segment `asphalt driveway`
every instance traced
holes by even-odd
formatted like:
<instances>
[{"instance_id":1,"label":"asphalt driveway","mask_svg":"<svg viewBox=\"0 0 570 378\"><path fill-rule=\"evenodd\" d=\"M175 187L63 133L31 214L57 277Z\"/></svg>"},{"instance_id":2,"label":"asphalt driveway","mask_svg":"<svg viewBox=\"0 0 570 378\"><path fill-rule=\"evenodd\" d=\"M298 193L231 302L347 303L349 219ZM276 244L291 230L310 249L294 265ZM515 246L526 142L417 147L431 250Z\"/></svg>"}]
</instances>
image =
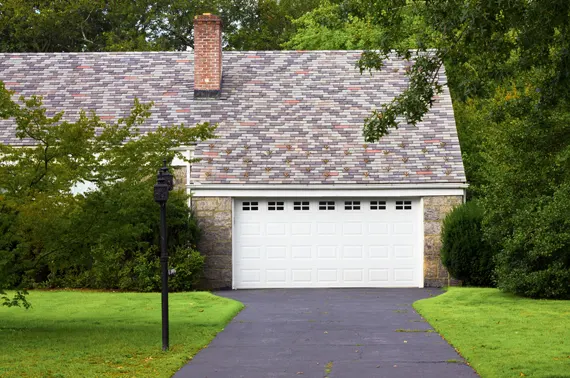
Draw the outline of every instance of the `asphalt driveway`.
<instances>
[{"instance_id":1,"label":"asphalt driveway","mask_svg":"<svg viewBox=\"0 0 570 378\"><path fill-rule=\"evenodd\" d=\"M176 374L176 378L271 378L275 377L354 378L382 377L393 378L448 378L478 377L464 361L413 309L411 305L416 300L442 293L435 289L276 289L270 290L249 290L220 292L216 294L241 301L247 306L210 344Z\"/></svg>"}]
</instances>

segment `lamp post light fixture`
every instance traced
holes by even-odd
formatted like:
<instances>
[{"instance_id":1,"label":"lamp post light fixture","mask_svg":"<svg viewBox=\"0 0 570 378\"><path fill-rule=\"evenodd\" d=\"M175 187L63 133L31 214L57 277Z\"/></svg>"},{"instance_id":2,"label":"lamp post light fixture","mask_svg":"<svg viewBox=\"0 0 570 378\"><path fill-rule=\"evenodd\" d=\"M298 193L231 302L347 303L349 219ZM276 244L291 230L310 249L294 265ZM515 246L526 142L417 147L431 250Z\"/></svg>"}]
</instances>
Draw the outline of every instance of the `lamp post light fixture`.
<instances>
[{"instance_id":1,"label":"lamp post light fixture","mask_svg":"<svg viewBox=\"0 0 570 378\"><path fill-rule=\"evenodd\" d=\"M168 199L169 193L173 188L173 176L169 171L164 159L163 166L158 170L157 182L154 186L154 199L160 206L160 244L161 254L160 258L161 266L162 290L161 298L162 306L162 350L167 351L169 347L168 292L168 263L167 240L166 205Z\"/></svg>"}]
</instances>

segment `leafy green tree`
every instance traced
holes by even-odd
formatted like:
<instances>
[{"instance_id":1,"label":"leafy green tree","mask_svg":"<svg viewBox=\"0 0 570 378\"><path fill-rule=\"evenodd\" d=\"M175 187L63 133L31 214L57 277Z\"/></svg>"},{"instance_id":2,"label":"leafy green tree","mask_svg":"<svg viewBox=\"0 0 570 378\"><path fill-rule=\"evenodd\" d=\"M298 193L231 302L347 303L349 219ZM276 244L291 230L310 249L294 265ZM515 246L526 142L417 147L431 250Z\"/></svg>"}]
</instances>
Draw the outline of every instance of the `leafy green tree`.
<instances>
[{"instance_id":1,"label":"leafy green tree","mask_svg":"<svg viewBox=\"0 0 570 378\"><path fill-rule=\"evenodd\" d=\"M455 101L474 101L460 106L459 116L463 118L459 131L468 134L467 145L480 144L473 155L468 155L466 161L467 169L476 169L475 176L480 180L477 193L485 210L484 231L488 239L499 252L497 259L497 286L507 291L533 297L570 298L570 244L568 236L568 211L566 198L570 184L568 151L570 147L569 115L570 93L570 2L556 0L534 1L517 0L507 2L450 0L421 2L395 1L392 12L404 15L409 7L417 7L427 26L427 35L418 34L418 48L415 52L398 49L397 54L406 58L415 57L415 63L409 74L409 89L378 109L365 122L363 134L367 141L377 141L397 126L402 119L411 124L419 122L431 106L433 97L442 89L437 77L445 62ZM397 45L394 41L374 51L365 52L360 62L361 70L381 69L383 60L391 51L389 46ZM398 17L381 19L383 28L403 25ZM479 121L486 125L474 133L475 123ZM476 113L465 116L461 111L469 108Z\"/></svg>"},{"instance_id":2,"label":"leafy green tree","mask_svg":"<svg viewBox=\"0 0 570 378\"><path fill-rule=\"evenodd\" d=\"M95 245L127 247L124 240L135 243L146 238L137 237L149 233L148 224L139 222L139 229L129 229L133 223L127 220L142 218L143 208L129 205L140 204L140 198L148 198L156 172L165 157L169 162L176 156L185 159L174 148L214 137L215 126L205 123L190 127L179 125L158 128L153 132L142 134L138 129L150 116L151 104L141 104L136 99L130 114L114 123L102 122L96 114L81 112L75 121L64 120L62 112L49 117L39 97L20 98L18 103L12 101L11 95L0 81L0 116L16 123L16 135L32 142L31 146L23 148L0 144L0 226L3 232L0 243L0 289L11 287L26 287L26 272L38 273L38 264L42 264L54 272L90 260L92 249ZM85 182L95 183L99 191L84 195L73 195L73 186ZM22 296L22 292L18 292L16 297L11 299L4 296L4 304L15 305ZM105 215L116 210L118 214Z\"/></svg>"},{"instance_id":3,"label":"leafy green tree","mask_svg":"<svg viewBox=\"0 0 570 378\"><path fill-rule=\"evenodd\" d=\"M71 1L49 0L5 0L0 3L0 52L66 52L89 51L154 51L175 50L183 51L193 47L193 20L196 15L209 12L220 15L224 26L225 48L247 50L280 49L280 45L293 30L291 19L298 17L317 6L319 0L136 0L117 0L112 2L100 0L81 0Z\"/></svg>"},{"instance_id":4,"label":"leafy green tree","mask_svg":"<svg viewBox=\"0 0 570 378\"><path fill-rule=\"evenodd\" d=\"M415 53L415 68L409 72L410 87L407 91L379 109L366 121L364 129L365 138L370 141L376 141L398 125L401 114L408 123L416 124L430 108L433 96L442 89L437 76L446 61L456 100L471 97L492 97L497 85L540 69L541 75L525 76L541 94L540 106L544 107L555 106L559 101L567 99L570 92L569 80L570 53L568 48L569 4L558 0L531 2L521 0L506 2L483 1L477 2L458 0L425 2L412 2L400 0L392 2L391 8L384 4L385 13L391 13L390 17L378 17L378 24L385 29L401 30L405 16L412 8L422 16L426 26L424 32L417 34L418 47ZM364 53L360 63L361 69L381 69L383 60L401 40L400 33L392 33L377 50ZM398 55L409 59L413 53L404 47L396 51Z\"/></svg>"},{"instance_id":5,"label":"leafy green tree","mask_svg":"<svg viewBox=\"0 0 570 378\"><path fill-rule=\"evenodd\" d=\"M383 27L382 20L390 10L390 2L371 0L353 0L331 1L325 0L316 8L293 21L295 28L294 34L282 45L287 48L314 50L331 50L376 49L384 46L387 42L394 43L391 48L399 47L407 49L416 47L416 34L425 27L420 16L409 7L402 13L401 27L397 29ZM394 34L398 34L398 38L394 38Z\"/></svg>"},{"instance_id":6,"label":"leafy green tree","mask_svg":"<svg viewBox=\"0 0 570 378\"><path fill-rule=\"evenodd\" d=\"M504 290L525 296L547 298L570 298L570 207L568 199L570 195L570 114L567 103L561 103L556 107L548 109L541 106L542 95L532 87L513 86L505 88L499 88L495 97L486 104L490 120L496 126L488 128L484 143L485 164L483 171L485 182L482 201L486 211L484 226L488 239L501 248L501 253L497 257L497 272L498 286Z\"/></svg>"},{"instance_id":7,"label":"leafy green tree","mask_svg":"<svg viewBox=\"0 0 570 378\"><path fill-rule=\"evenodd\" d=\"M282 49L282 44L286 42L294 32L296 27L293 20L312 10L318 6L320 0L258 0L252 12L248 14L244 14L240 22L240 27L233 33L227 33L228 48L239 50L278 50Z\"/></svg>"}]
</instances>

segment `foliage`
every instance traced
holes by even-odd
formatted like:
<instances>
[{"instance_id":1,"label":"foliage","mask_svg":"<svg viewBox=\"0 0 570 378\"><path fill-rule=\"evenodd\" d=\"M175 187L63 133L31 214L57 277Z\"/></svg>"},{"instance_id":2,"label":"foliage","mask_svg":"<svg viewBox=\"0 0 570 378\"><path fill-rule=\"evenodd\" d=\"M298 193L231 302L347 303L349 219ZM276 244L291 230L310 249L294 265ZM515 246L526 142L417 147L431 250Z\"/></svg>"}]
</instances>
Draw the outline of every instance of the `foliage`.
<instances>
[{"instance_id":1,"label":"foliage","mask_svg":"<svg viewBox=\"0 0 570 378\"><path fill-rule=\"evenodd\" d=\"M488 111L482 103L473 99L469 99L465 101L454 101L453 105L463 164L469 185L467 189L467 200L479 198L482 196L486 181L484 170L487 163L485 155L485 142L488 128L495 126L488 116Z\"/></svg>"},{"instance_id":2,"label":"foliage","mask_svg":"<svg viewBox=\"0 0 570 378\"><path fill-rule=\"evenodd\" d=\"M341 4L335 4L325 1L319 7L295 20L296 31L284 45L287 48L295 49L314 50L322 49L327 50L340 50L361 49L374 47L382 37L382 31L372 26L369 20L365 19L361 19L357 16L352 14L345 14Z\"/></svg>"},{"instance_id":3,"label":"foliage","mask_svg":"<svg viewBox=\"0 0 570 378\"><path fill-rule=\"evenodd\" d=\"M244 13L239 22L241 26L232 33L226 33L228 49L245 50L277 50L281 49L281 45L287 41L294 32L296 27L292 21L318 6L320 0L259 0L254 2L255 5L250 13Z\"/></svg>"},{"instance_id":4,"label":"foliage","mask_svg":"<svg viewBox=\"0 0 570 378\"><path fill-rule=\"evenodd\" d=\"M194 289L202 277L203 268L205 259L197 250L178 248L171 259L171 267L175 270L175 274L170 279L170 288L174 291L185 291Z\"/></svg>"},{"instance_id":5,"label":"foliage","mask_svg":"<svg viewBox=\"0 0 570 378\"><path fill-rule=\"evenodd\" d=\"M420 101L410 101L408 97L414 98L427 93L425 85L431 85L436 94L439 71L444 60L451 69L449 73L457 99L464 99L468 97L493 95L496 84L539 68L543 69L543 77L536 77L535 87L541 89L541 106L551 106L570 94L569 80L570 56L568 32L569 21L568 14L570 4L556 0L540 2L529 2L521 0L509 2L471 2L460 0L440 2L410 2L402 0L393 2L392 16L379 19L381 27L401 29L404 17L412 6L421 14L426 25L425 32L417 33L419 57L433 47L430 55L434 58L415 61L416 70L409 72L410 81L425 83L413 86L389 105L381 109L380 114L393 111L404 117L407 122L415 124L426 112L431 99L424 95ZM375 141L387 133L389 129L397 127L399 120L394 117L380 117L380 121L365 124L365 133L370 141ZM401 37L394 33L394 38L376 52L369 52L384 57ZM408 58L411 53L406 49L397 49L398 55Z\"/></svg>"},{"instance_id":6,"label":"foliage","mask_svg":"<svg viewBox=\"0 0 570 378\"><path fill-rule=\"evenodd\" d=\"M537 300L522 298L501 292L497 289L479 288L462 288L452 287L445 293L436 297L421 300L414 303L414 307L446 341L453 345L482 378L518 378L527 376L541 378L568 377L568 345L567 341L570 337L570 305L569 301Z\"/></svg>"},{"instance_id":7,"label":"foliage","mask_svg":"<svg viewBox=\"0 0 570 378\"><path fill-rule=\"evenodd\" d=\"M494 252L490 245L484 240L482 231L483 211L474 200L455 208L443 221L441 258L443 264L454 278L462 280L465 285L480 286L493 286Z\"/></svg>"},{"instance_id":8,"label":"foliage","mask_svg":"<svg viewBox=\"0 0 570 378\"><path fill-rule=\"evenodd\" d=\"M114 377L121 375L132 377L170 377L210 342L243 307L242 303L205 292L173 293L169 295L170 331L170 349L168 353L161 352L161 309L159 293L119 293L79 291L35 291L30 291L29 300L35 304L30 310L16 312L0 307L1 330L0 359L0 375L4 378L31 377Z\"/></svg>"},{"instance_id":9,"label":"foliage","mask_svg":"<svg viewBox=\"0 0 570 378\"><path fill-rule=\"evenodd\" d=\"M280 43L286 39L292 29L290 18L296 18L317 5L318 0L172 0L118 0L114 2L82 0L69 1L47 0L5 0L0 3L0 52L66 52L89 51L143 51L186 50L193 47L193 20L196 15L208 12L220 15L223 21L225 38L228 49L278 49Z\"/></svg>"},{"instance_id":10,"label":"foliage","mask_svg":"<svg viewBox=\"0 0 570 378\"><path fill-rule=\"evenodd\" d=\"M147 292L160 290L161 280L159 259L160 253L157 247L159 240L159 232L157 220L159 216L159 208L153 200L152 182L138 184L133 188L127 188L123 185L116 185L105 192L97 191L87 194L82 210L72 222L77 229L85 231L81 246L75 245L74 253L81 251L85 258L68 266L60 264L54 267L45 264L37 264L33 270L28 270L26 274L43 287L56 288L60 287L102 289L112 289ZM182 191L173 191L167 204L168 224L169 266L177 271L176 275L170 277L170 290L192 290L201 278L204 257L194 250L200 233L193 217L188 215L187 197Z\"/></svg>"},{"instance_id":11,"label":"foliage","mask_svg":"<svg viewBox=\"0 0 570 378\"><path fill-rule=\"evenodd\" d=\"M515 87L498 89L497 95L487 107L492 113L497 126L489 130L485 145L486 158L485 173L487 182L482 201L486 211L485 228L488 239L503 249L498 257L497 274L499 287L510 292L532 297L555 298L570 298L570 217L570 205L568 201L570 194L570 128L570 114L565 106L548 111L540 107L541 96L531 87L519 89ZM525 112L524 117L516 113Z\"/></svg>"},{"instance_id":12,"label":"foliage","mask_svg":"<svg viewBox=\"0 0 570 378\"><path fill-rule=\"evenodd\" d=\"M570 2L555 0L532 2L521 0L505 2L451 0L443 2L418 2L398 1L393 3L390 17L379 18L377 24L384 30L401 28L404 14L421 14L426 29L416 34L418 48L414 51L397 48L393 53L414 60L414 67L407 73L410 85L406 91L372 113L365 121L363 133L366 140L372 142L379 140L404 121L413 124L420 121L431 106L433 96L441 90L440 71L444 61L458 113L458 121L468 178L475 183L470 195L480 198L485 212L483 227L488 242L498 251L497 282L501 289L526 296L552 298L569 298L570 247L567 229L568 210L563 198L568 197L570 184L568 157L570 142L568 127L570 95ZM396 33L376 50L364 52L360 64L361 70L381 69L383 60L402 37Z\"/></svg>"},{"instance_id":13,"label":"foliage","mask_svg":"<svg viewBox=\"0 0 570 378\"><path fill-rule=\"evenodd\" d=\"M402 26L398 29L382 27L381 20L386 17L390 17L391 2L368 0L349 0L335 1L325 0L316 8L293 21L295 28L294 32L283 46L292 49L319 50L338 50L371 49L380 48L388 43L389 41L397 43L389 48L399 47L405 49L417 47L415 35L423 26L421 17L411 12L411 8L407 8L408 13L402 14ZM397 42L394 33L398 35Z\"/></svg>"},{"instance_id":14,"label":"foliage","mask_svg":"<svg viewBox=\"0 0 570 378\"><path fill-rule=\"evenodd\" d=\"M130 114L114 123L104 123L94 114L81 113L75 121L67 120L62 112L49 116L39 97L20 98L18 103L11 101L9 94L0 83L0 115L16 122L16 134L31 146L23 148L0 144L0 226L3 230L0 243L0 288L12 287L21 288L42 280L51 272L74 270L78 273L93 263L93 253L98 250L113 255L123 250L128 258L143 255L149 257L149 247L157 242L156 221L159 209L151 197L155 174L165 158L170 161L176 156L185 159L175 148L213 137L215 126L205 123L190 127L179 125L160 127L155 131L143 134L138 129L149 118L151 104L141 104L136 100ZM184 194L174 195L169 204L172 246L191 247L197 235L192 226ZM78 196L72 192L77 184L94 183L98 189Z\"/></svg>"}]
</instances>

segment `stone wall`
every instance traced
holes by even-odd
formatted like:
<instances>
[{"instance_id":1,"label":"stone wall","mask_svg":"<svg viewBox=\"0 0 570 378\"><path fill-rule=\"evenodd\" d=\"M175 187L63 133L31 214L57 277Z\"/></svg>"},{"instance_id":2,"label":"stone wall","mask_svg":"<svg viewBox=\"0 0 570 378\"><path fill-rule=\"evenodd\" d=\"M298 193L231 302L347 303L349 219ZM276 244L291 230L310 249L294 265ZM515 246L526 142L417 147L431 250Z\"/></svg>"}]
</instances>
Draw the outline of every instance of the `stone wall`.
<instances>
[{"instance_id":1,"label":"stone wall","mask_svg":"<svg viewBox=\"0 0 570 378\"><path fill-rule=\"evenodd\" d=\"M440 196L436 197L424 197L424 285L427 287L440 287L452 284L450 277L446 269L441 262L440 253L442 244L441 241L441 234L442 222L446 215L455 207L463 202L463 196Z\"/></svg>"},{"instance_id":2,"label":"stone wall","mask_svg":"<svg viewBox=\"0 0 570 378\"><path fill-rule=\"evenodd\" d=\"M206 289L219 289L232 287L232 202L230 197L192 197L192 208L202 232L202 236L198 245L198 249L202 255L206 256L203 286Z\"/></svg>"},{"instance_id":3,"label":"stone wall","mask_svg":"<svg viewBox=\"0 0 570 378\"><path fill-rule=\"evenodd\" d=\"M186 189L187 179L187 167L185 166L176 166L178 167L173 167L174 173L173 171L174 179L174 187L177 189Z\"/></svg>"}]
</instances>

